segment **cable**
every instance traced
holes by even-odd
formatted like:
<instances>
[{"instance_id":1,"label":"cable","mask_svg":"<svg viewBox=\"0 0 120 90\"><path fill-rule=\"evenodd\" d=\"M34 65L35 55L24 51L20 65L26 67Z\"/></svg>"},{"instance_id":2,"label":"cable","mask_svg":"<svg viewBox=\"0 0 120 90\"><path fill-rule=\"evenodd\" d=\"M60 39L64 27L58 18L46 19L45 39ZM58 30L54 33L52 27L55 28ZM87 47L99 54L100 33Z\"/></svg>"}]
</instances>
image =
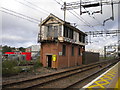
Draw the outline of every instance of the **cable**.
<instances>
[{"instance_id":1,"label":"cable","mask_svg":"<svg viewBox=\"0 0 120 90\"><path fill-rule=\"evenodd\" d=\"M68 10L71 14L73 14L75 17L77 17L80 21L84 22L87 26L89 26L90 28L93 28L93 26L91 27L91 25L88 22L86 23L86 21L82 17L81 18L73 13L75 14ZM58 2L57 0L53 0L58 3L59 5L62 5L62 4L60 4L60 2ZM73 9L74 12L76 13ZM82 18L82 19L81 19ZM82 19L83 19L83 20ZM87 24L88 23L88 24ZM95 29L95 28L94 28Z\"/></svg>"},{"instance_id":2,"label":"cable","mask_svg":"<svg viewBox=\"0 0 120 90\"><path fill-rule=\"evenodd\" d=\"M43 9L40 7L26 0L23 0L30 4L46 12L47 13L49 13L47 10Z\"/></svg>"},{"instance_id":3,"label":"cable","mask_svg":"<svg viewBox=\"0 0 120 90\"><path fill-rule=\"evenodd\" d=\"M61 3L56 0L53 0L56 2L60 5L63 5Z\"/></svg>"},{"instance_id":4,"label":"cable","mask_svg":"<svg viewBox=\"0 0 120 90\"><path fill-rule=\"evenodd\" d=\"M88 13L89 17L90 17L98 22L104 30L108 30L106 28L102 27L103 25L100 21L95 18L95 15L94 17L92 16ZM91 10L88 11L93 12ZM85 8L84 9L87 11Z\"/></svg>"},{"instance_id":5,"label":"cable","mask_svg":"<svg viewBox=\"0 0 120 90\"><path fill-rule=\"evenodd\" d=\"M81 20L88 26L91 28L94 28L92 29L97 30L93 27L95 26L90 25L86 20L83 20L85 19L81 17L82 19L78 18ZM76 12L73 10L79 17L81 16ZM87 23L88 23L88 24L87 25Z\"/></svg>"},{"instance_id":6,"label":"cable","mask_svg":"<svg viewBox=\"0 0 120 90\"><path fill-rule=\"evenodd\" d=\"M33 18L26 15L24 15L20 13L14 11L3 7L0 7L3 9L14 13L25 17L36 21L39 22L39 20Z\"/></svg>"},{"instance_id":7,"label":"cable","mask_svg":"<svg viewBox=\"0 0 120 90\"><path fill-rule=\"evenodd\" d=\"M17 0L14 0L17 2L21 4L30 8L34 10L40 11L41 13L41 11L28 5ZM42 12L43 13L47 15L48 15L48 13Z\"/></svg>"},{"instance_id":8,"label":"cable","mask_svg":"<svg viewBox=\"0 0 120 90\"><path fill-rule=\"evenodd\" d=\"M7 12L3 10L0 10L0 11L13 16L20 18L24 20L26 20L33 23L38 24L38 23L33 21L20 16Z\"/></svg>"}]
</instances>

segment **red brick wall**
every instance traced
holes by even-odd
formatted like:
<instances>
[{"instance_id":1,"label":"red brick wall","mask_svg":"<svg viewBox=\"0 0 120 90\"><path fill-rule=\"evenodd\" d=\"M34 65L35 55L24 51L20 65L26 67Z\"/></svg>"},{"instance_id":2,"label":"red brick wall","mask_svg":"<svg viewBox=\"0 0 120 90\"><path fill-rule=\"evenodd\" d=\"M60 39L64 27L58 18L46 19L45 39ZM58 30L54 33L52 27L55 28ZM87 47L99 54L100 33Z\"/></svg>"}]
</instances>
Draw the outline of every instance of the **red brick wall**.
<instances>
[{"instance_id":1,"label":"red brick wall","mask_svg":"<svg viewBox=\"0 0 120 90\"><path fill-rule=\"evenodd\" d=\"M75 66L83 64L82 63L82 56L79 56L78 53L78 48L82 46L74 45L73 45L69 43L44 43L42 44L41 45L41 62L42 62L44 67L48 66L47 65L47 64L46 60L47 62L46 54L53 54L57 55L57 61L56 62L52 62L52 67L55 68L53 67L58 68L62 68ZM59 56L58 53L61 52L62 52L62 46L65 45L66 45L66 55L64 56ZM72 46L74 46L74 56L71 55ZM82 52L83 51L82 47L80 51Z\"/></svg>"},{"instance_id":2,"label":"red brick wall","mask_svg":"<svg viewBox=\"0 0 120 90\"><path fill-rule=\"evenodd\" d=\"M47 67L47 55L52 55L54 54L58 56L57 54L58 54L58 51L57 51L58 49L57 49L57 46L58 44L57 43L43 43L41 44L41 59L40 60L41 60L41 62L43 64L44 67ZM53 64L52 64L53 65ZM54 67L54 66L53 66Z\"/></svg>"}]
</instances>

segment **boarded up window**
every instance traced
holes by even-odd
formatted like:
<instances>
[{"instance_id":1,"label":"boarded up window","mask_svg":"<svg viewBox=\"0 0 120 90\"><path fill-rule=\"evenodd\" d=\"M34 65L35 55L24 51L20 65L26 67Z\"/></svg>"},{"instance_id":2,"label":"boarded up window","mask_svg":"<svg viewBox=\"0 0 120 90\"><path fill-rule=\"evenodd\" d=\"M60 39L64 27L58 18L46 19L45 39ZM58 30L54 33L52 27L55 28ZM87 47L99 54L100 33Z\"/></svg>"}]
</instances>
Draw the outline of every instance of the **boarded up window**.
<instances>
[{"instance_id":1,"label":"boarded up window","mask_svg":"<svg viewBox=\"0 0 120 90\"><path fill-rule=\"evenodd\" d=\"M66 45L63 45L62 50L62 55L65 56L66 54Z\"/></svg>"},{"instance_id":2,"label":"boarded up window","mask_svg":"<svg viewBox=\"0 0 120 90\"><path fill-rule=\"evenodd\" d=\"M71 55L74 56L74 46L72 46L71 51Z\"/></svg>"},{"instance_id":3,"label":"boarded up window","mask_svg":"<svg viewBox=\"0 0 120 90\"><path fill-rule=\"evenodd\" d=\"M81 56L80 49L79 47L78 50L78 56Z\"/></svg>"}]
</instances>

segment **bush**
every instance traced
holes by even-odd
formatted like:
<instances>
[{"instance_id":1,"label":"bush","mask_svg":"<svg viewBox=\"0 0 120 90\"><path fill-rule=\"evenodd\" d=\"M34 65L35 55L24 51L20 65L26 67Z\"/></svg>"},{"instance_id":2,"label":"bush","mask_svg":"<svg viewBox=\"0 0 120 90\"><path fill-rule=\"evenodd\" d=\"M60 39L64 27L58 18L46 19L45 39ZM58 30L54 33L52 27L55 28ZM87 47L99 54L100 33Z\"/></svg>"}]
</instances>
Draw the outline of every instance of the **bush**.
<instances>
[{"instance_id":1,"label":"bush","mask_svg":"<svg viewBox=\"0 0 120 90\"><path fill-rule=\"evenodd\" d=\"M5 60L7 61L3 61L2 64L2 75L5 76L9 76L17 74L21 71L21 68L17 67L18 68L14 68L17 66L17 61L9 60Z\"/></svg>"},{"instance_id":2,"label":"bush","mask_svg":"<svg viewBox=\"0 0 120 90\"><path fill-rule=\"evenodd\" d=\"M3 68L2 71L2 75L4 76L8 76L15 75L21 72L22 70L22 69L18 67L16 69L15 67L10 69L8 68Z\"/></svg>"},{"instance_id":3,"label":"bush","mask_svg":"<svg viewBox=\"0 0 120 90\"><path fill-rule=\"evenodd\" d=\"M37 60L34 64L33 68L36 69L43 66L42 63L41 64L39 60Z\"/></svg>"},{"instance_id":4,"label":"bush","mask_svg":"<svg viewBox=\"0 0 120 90\"><path fill-rule=\"evenodd\" d=\"M9 68L10 69L16 66L17 66L17 61L13 60L6 60L2 62L2 68Z\"/></svg>"}]
</instances>

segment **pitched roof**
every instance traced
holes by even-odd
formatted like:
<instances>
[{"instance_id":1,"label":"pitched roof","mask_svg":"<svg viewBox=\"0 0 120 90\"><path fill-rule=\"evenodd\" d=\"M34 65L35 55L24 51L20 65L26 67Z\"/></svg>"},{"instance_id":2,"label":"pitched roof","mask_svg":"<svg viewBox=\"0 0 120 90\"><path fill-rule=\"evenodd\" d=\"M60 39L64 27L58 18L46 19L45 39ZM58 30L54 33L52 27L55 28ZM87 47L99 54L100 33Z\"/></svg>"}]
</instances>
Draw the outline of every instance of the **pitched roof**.
<instances>
[{"instance_id":1,"label":"pitched roof","mask_svg":"<svg viewBox=\"0 0 120 90\"><path fill-rule=\"evenodd\" d=\"M42 25L47 22L50 18L52 18L56 19L56 20L64 25L69 27L73 29L78 32L81 32L83 34L88 35L86 34L85 33L81 31L77 28L71 25L70 24L70 23L63 20L59 18L51 13L50 14L45 20L44 20L39 24Z\"/></svg>"}]
</instances>

